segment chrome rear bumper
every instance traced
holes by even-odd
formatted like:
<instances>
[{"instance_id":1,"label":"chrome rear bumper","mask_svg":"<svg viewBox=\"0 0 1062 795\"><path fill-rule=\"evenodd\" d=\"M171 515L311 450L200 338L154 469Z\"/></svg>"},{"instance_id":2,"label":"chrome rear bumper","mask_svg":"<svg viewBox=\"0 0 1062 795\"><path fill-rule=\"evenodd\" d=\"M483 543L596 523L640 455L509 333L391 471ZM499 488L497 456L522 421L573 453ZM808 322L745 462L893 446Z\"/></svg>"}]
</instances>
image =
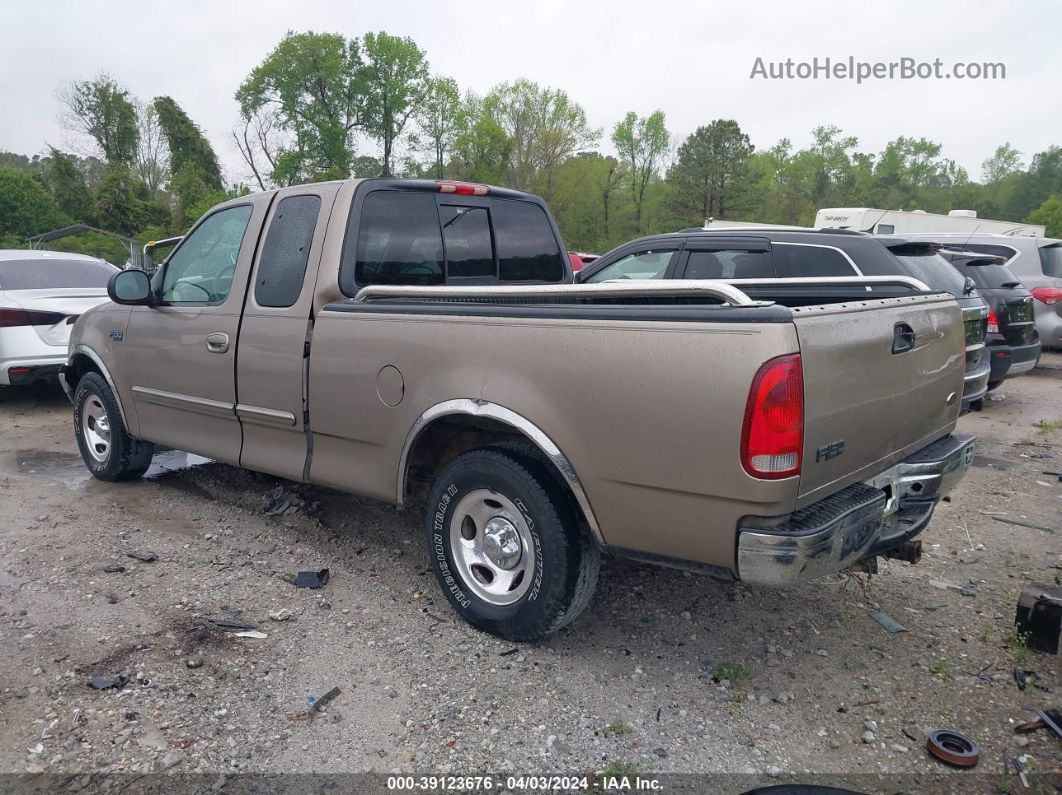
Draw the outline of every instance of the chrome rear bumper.
<instances>
[{"instance_id":1,"label":"chrome rear bumper","mask_svg":"<svg viewBox=\"0 0 1062 795\"><path fill-rule=\"evenodd\" d=\"M770 585L783 585L809 580L842 569L868 557L890 550L921 532L929 522L936 503L958 483L973 461L974 436L966 434L955 434L936 441L875 477L848 487L793 514L780 525L776 520L748 517L739 528L737 557L738 575L741 580Z\"/></svg>"}]
</instances>

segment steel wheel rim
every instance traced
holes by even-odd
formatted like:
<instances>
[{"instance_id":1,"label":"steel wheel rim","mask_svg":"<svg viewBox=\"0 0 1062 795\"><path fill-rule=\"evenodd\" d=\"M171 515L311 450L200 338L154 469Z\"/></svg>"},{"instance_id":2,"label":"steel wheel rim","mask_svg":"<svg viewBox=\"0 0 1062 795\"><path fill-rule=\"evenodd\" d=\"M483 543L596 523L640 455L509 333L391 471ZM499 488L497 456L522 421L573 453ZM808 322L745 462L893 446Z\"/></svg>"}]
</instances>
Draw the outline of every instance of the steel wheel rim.
<instances>
[{"instance_id":1,"label":"steel wheel rim","mask_svg":"<svg viewBox=\"0 0 1062 795\"><path fill-rule=\"evenodd\" d=\"M469 493L457 503L450 521L450 549L455 565L468 589L479 598L493 605L501 606L513 604L525 595L536 575L538 561L530 529L523 515L509 498L490 489L478 489Z\"/></svg>"},{"instance_id":2,"label":"steel wheel rim","mask_svg":"<svg viewBox=\"0 0 1062 795\"><path fill-rule=\"evenodd\" d=\"M107 460L111 444L111 433L108 414L100 398L94 394L90 394L82 404L81 413L81 423L82 435L86 448L95 461L102 463Z\"/></svg>"}]
</instances>

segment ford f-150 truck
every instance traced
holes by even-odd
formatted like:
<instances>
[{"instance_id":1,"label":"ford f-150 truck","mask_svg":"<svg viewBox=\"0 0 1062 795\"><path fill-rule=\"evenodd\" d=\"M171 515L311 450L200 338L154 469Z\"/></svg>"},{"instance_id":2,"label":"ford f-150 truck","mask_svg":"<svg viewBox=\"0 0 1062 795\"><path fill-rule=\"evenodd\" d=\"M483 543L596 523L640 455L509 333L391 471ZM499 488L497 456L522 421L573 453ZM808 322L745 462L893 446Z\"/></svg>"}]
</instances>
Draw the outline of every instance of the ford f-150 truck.
<instances>
[{"instance_id":1,"label":"ford f-150 truck","mask_svg":"<svg viewBox=\"0 0 1062 795\"><path fill-rule=\"evenodd\" d=\"M810 279L806 284L857 284L855 298L824 290L823 300L769 298L770 281L759 280L754 301L736 280L575 284L559 233L542 200L522 192L461 182L382 180L343 181L287 188L226 201L202 217L153 276L129 269L112 278L109 303L82 314L74 329L63 381L73 400L75 437L93 475L111 482L137 477L147 470L156 445L193 452L229 464L403 504L423 504L425 548L443 593L472 625L515 640L539 639L576 619L591 597L602 551L772 586L806 580L884 555L911 557L936 503L971 464L973 437L953 433L963 386L964 338L961 314L951 295L932 293L911 276ZM900 286L905 294L885 298L857 292L876 280Z\"/></svg>"}]
</instances>

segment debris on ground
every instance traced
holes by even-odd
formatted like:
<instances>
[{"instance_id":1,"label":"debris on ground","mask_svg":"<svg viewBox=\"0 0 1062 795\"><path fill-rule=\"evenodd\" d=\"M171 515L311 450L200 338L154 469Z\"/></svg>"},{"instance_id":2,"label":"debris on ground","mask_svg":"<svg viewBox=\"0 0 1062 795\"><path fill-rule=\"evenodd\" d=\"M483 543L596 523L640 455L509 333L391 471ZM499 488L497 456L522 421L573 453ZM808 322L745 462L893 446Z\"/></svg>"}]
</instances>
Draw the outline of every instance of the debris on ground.
<instances>
[{"instance_id":1,"label":"debris on ground","mask_svg":"<svg viewBox=\"0 0 1062 795\"><path fill-rule=\"evenodd\" d=\"M328 568L315 571L302 571L297 573L294 580L295 587L315 589L323 587L330 580L330 572Z\"/></svg>"},{"instance_id":2,"label":"debris on ground","mask_svg":"<svg viewBox=\"0 0 1062 795\"><path fill-rule=\"evenodd\" d=\"M302 712L288 715L289 720L311 720L319 713L321 709L338 696L341 692L340 687L334 687L319 698L313 699L309 708Z\"/></svg>"},{"instance_id":3,"label":"debris on ground","mask_svg":"<svg viewBox=\"0 0 1062 795\"><path fill-rule=\"evenodd\" d=\"M1052 528L1002 516L992 516L991 518L998 522L1039 530L1050 533L1054 533L1056 531Z\"/></svg>"},{"instance_id":4,"label":"debris on ground","mask_svg":"<svg viewBox=\"0 0 1062 795\"><path fill-rule=\"evenodd\" d=\"M88 681L88 685L97 690L114 689L121 689L130 679L124 675L120 675L113 677L97 676L91 677Z\"/></svg>"},{"instance_id":5,"label":"debris on ground","mask_svg":"<svg viewBox=\"0 0 1062 795\"><path fill-rule=\"evenodd\" d=\"M200 668L203 664L201 660L197 659L188 659L186 662L186 667L190 669L196 669Z\"/></svg>"},{"instance_id":6,"label":"debris on ground","mask_svg":"<svg viewBox=\"0 0 1062 795\"><path fill-rule=\"evenodd\" d=\"M980 751L977 743L967 736L956 731L946 730L935 730L928 735L927 742L927 749L930 754L944 763L961 768L971 768L977 765Z\"/></svg>"},{"instance_id":7,"label":"debris on ground","mask_svg":"<svg viewBox=\"0 0 1062 795\"><path fill-rule=\"evenodd\" d=\"M242 631L234 633L235 637L259 639L264 639L268 638L268 634L258 631L250 630L248 631Z\"/></svg>"},{"instance_id":8,"label":"debris on ground","mask_svg":"<svg viewBox=\"0 0 1062 795\"><path fill-rule=\"evenodd\" d=\"M130 551L126 553L128 557L132 558L144 563L149 563L159 560L156 554L152 552L142 551Z\"/></svg>"},{"instance_id":9,"label":"debris on ground","mask_svg":"<svg viewBox=\"0 0 1062 795\"><path fill-rule=\"evenodd\" d=\"M962 586L957 583L955 583L945 580L937 578L930 578L928 582L930 586L943 590L961 591Z\"/></svg>"},{"instance_id":10,"label":"debris on ground","mask_svg":"<svg viewBox=\"0 0 1062 795\"><path fill-rule=\"evenodd\" d=\"M1052 587L1039 583L1031 583L1022 589L1019 596L1015 620L1019 633L1026 638L1026 645L1030 648L1052 654L1058 654L1060 637L1062 633L1062 588Z\"/></svg>"},{"instance_id":11,"label":"debris on ground","mask_svg":"<svg viewBox=\"0 0 1062 795\"><path fill-rule=\"evenodd\" d=\"M216 618L204 616L207 621L222 629L249 630L256 629L256 625L236 621L228 619Z\"/></svg>"},{"instance_id":12,"label":"debris on ground","mask_svg":"<svg viewBox=\"0 0 1062 795\"><path fill-rule=\"evenodd\" d=\"M1054 708L1042 711L1035 708L1027 708L1038 715L1037 719L1023 723L1017 724L1014 729L1015 733L1024 734L1031 733L1043 728L1049 728L1054 732L1056 736L1062 739L1062 709Z\"/></svg>"},{"instance_id":13,"label":"debris on ground","mask_svg":"<svg viewBox=\"0 0 1062 795\"><path fill-rule=\"evenodd\" d=\"M883 612L879 610L874 610L869 613L870 617L878 623L890 633L906 632L906 627L900 624Z\"/></svg>"},{"instance_id":14,"label":"debris on ground","mask_svg":"<svg viewBox=\"0 0 1062 795\"><path fill-rule=\"evenodd\" d=\"M1014 669L1012 675L1020 691L1024 691L1028 684L1035 684L1037 677L1037 672L1030 670L1026 670Z\"/></svg>"},{"instance_id":15,"label":"debris on ground","mask_svg":"<svg viewBox=\"0 0 1062 795\"><path fill-rule=\"evenodd\" d=\"M104 567L102 569L104 573L122 573L126 571L125 567L119 564L111 564Z\"/></svg>"},{"instance_id":16,"label":"debris on ground","mask_svg":"<svg viewBox=\"0 0 1062 795\"><path fill-rule=\"evenodd\" d=\"M289 620L294 614L286 608L282 608L280 609L269 613L270 620L271 619L279 622Z\"/></svg>"}]
</instances>

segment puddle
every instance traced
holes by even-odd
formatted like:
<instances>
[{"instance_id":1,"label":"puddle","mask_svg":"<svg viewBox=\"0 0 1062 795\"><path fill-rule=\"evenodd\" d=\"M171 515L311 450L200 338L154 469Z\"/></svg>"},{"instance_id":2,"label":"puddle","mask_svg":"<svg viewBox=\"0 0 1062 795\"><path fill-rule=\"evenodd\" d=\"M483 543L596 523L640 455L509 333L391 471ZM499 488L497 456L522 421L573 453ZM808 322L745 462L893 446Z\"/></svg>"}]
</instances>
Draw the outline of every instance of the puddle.
<instances>
[{"instance_id":1,"label":"puddle","mask_svg":"<svg viewBox=\"0 0 1062 795\"><path fill-rule=\"evenodd\" d=\"M92 477L79 454L56 451L25 450L0 453L0 473L17 475L46 477L69 487L78 487L90 481ZM174 450L169 450L155 454L151 467L145 474L146 479L202 496L205 492L197 485L177 480L174 476L200 466L214 462L210 459L197 455Z\"/></svg>"}]
</instances>

